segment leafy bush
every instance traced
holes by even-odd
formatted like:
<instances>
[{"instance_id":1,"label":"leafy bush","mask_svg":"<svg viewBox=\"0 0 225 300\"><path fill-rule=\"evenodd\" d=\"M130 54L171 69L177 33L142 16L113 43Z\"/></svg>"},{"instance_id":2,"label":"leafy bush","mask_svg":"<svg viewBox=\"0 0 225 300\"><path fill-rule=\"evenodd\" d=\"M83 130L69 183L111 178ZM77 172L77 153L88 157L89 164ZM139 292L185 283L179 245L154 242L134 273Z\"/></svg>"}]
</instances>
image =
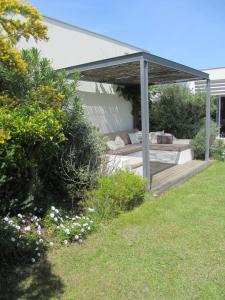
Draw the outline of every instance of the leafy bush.
<instances>
[{"instance_id":1,"label":"leafy bush","mask_svg":"<svg viewBox=\"0 0 225 300\"><path fill-rule=\"evenodd\" d=\"M101 177L98 182L99 187L91 191L87 192L86 197L86 202L87 206L94 207L100 219L108 219L112 218L116 216L123 211L129 210L143 201L145 192L145 181L139 176L130 171L125 170L118 170L115 174L107 176Z\"/></svg>"},{"instance_id":2,"label":"leafy bush","mask_svg":"<svg viewBox=\"0 0 225 300\"><path fill-rule=\"evenodd\" d=\"M34 212L25 215L20 213L16 216L12 217L5 217L0 219L0 242L1 246L0 257L0 269L5 266L10 265L28 264L38 262L39 260L44 254L47 247L53 246L58 243L66 245L72 242L82 242L85 237L95 229L96 224L94 222L94 209L88 207L85 214L77 215L69 214L52 206L50 210L45 214L44 218L40 217L43 213L43 209L34 208Z\"/></svg>"},{"instance_id":3,"label":"leafy bush","mask_svg":"<svg viewBox=\"0 0 225 300\"><path fill-rule=\"evenodd\" d=\"M16 265L20 263L34 263L39 260L41 256L45 249L44 242L42 235L41 218L40 218L33 214L27 215L18 214L18 216L11 218L7 217L1 218L0 223L0 242L1 246L0 257L1 266L6 264L9 265Z\"/></svg>"},{"instance_id":4,"label":"leafy bush","mask_svg":"<svg viewBox=\"0 0 225 300\"><path fill-rule=\"evenodd\" d=\"M150 125L151 131L165 130L167 132L171 133L178 138L186 138L190 139L194 137L197 133L201 127L202 121L205 117L205 93L198 93L194 94L188 87L180 84L175 84L173 85L169 85L159 86L155 92L155 95L150 103ZM215 118L216 108L215 101L211 101L211 112L212 118Z\"/></svg>"},{"instance_id":5,"label":"leafy bush","mask_svg":"<svg viewBox=\"0 0 225 300\"><path fill-rule=\"evenodd\" d=\"M220 161L224 161L225 159L225 146L224 141L220 139L216 139L212 146L211 150L213 158Z\"/></svg>"},{"instance_id":6,"label":"leafy bush","mask_svg":"<svg viewBox=\"0 0 225 300\"><path fill-rule=\"evenodd\" d=\"M191 144L192 150L193 148L195 158L200 159L204 159L206 147L206 138L205 125L202 125L202 126L192 141ZM211 122L210 131L211 129L210 138L210 148L213 143L214 143L217 133L217 127L215 122Z\"/></svg>"}]
</instances>

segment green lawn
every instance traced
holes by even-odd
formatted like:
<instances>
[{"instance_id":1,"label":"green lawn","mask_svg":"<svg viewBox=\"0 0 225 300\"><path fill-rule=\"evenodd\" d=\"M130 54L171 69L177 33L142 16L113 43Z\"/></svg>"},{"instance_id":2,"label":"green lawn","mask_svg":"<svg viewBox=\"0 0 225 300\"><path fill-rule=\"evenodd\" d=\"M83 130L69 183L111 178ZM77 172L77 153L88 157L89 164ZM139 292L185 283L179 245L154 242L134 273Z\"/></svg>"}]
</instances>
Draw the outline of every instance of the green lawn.
<instances>
[{"instance_id":1,"label":"green lawn","mask_svg":"<svg viewBox=\"0 0 225 300\"><path fill-rule=\"evenodd\" d=\"M158 198L147 197L145 203L131 212L123 215L99 229L97 233L92 235L81 245L73 245L69 247L51 251L46 259L46 261L32 277L25 278L23 282L17 283L17 298L22 299L64 299L68 300L81 299L87 300L108 299L149 299L225 299L225 163L215 163L206 170L189 180L181 186L170 191Z\"/></svg>"}]
</instances>

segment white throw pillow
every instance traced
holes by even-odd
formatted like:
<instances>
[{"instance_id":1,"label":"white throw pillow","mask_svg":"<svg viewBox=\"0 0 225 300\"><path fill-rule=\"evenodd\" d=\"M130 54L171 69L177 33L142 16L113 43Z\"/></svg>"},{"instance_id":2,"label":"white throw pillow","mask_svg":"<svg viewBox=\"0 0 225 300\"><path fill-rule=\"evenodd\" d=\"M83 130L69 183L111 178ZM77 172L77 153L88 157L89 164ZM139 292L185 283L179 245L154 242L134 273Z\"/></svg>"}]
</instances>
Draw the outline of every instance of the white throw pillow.
<instances>
[{"instance_id":1,"label":"white throw pillow","mask_svg":"<svg viewBox=\"0 0 225 300\"><path fill-rule=\"evenodd\" d=\"M106 143L109 150L117 150L118 149L118 145L114 142L116 141L109 140L111 141L107 141L107 143Z\"/></svg>"},{"instance_id":2,"label":"white throw pillow","mask_svg":"<svg viewBox=\"0 0 225 300\"><path fill-rule=\"evenodd\" d=\"M128 134L131 141L131 144L139 144L140 142L139 137L137 133L130 133Z\"/></svg>"},{"instance_id":3,"label":"white throw pillow","mask_svg":"<svg viewBox=\"0 0 225 300\"><path fill-rule=\"evenodd\" d=\"M159 131L157 132L150 132L149 135L149 139L151 143L156 144L157 142L157 135L161 135L164 134L164 131Z\"/></svg>"},{"instance_id":4,"label":"white throw pillow","mask_svg":"<svg viewBox=\"0 0 225 300\"><path fill-rule=\"evenodd\" d=\"M125 144L123 140L118 136L116 136L115 141L111 140L106 143L108 148L111 150L116 150L125 146Z\"/></svg>"},{"instance_id":5,"label":"white throw pillow","mask_svg":"<svg viewBox=\"0 0 225 300\"><path fill-rule=\"evenodd\" d=\"M120 136L116 136L115 140L116 146L117 144L119 148L121 148L125 146L125 142L123 140Z\"/></svg>"}]
</instances>

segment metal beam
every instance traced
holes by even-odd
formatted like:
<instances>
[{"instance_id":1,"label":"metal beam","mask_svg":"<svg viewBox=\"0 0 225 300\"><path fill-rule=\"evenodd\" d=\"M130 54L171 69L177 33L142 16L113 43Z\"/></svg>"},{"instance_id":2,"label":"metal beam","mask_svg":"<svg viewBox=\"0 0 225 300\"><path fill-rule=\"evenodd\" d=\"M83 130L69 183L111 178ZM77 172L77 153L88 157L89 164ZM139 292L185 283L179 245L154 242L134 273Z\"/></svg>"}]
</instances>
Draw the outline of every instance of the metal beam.
<instances>
[{"instance_id":1,"label":"metal beam","mask_svg":"<svg viewBox=\"0 0 225 300\"><path fill-rule=\"evenodd\" d=\"M218 137L220 137L220 133L221 123L221 96L219 96L218 103Z\"/></svg>"},{"instance_id":2,"label":"metal beam","mask_svg":"<svg viewBox=\"0 0 225 300\"><path fill-rule=\"evenodd\" d=\"M163 58L146 52L137 52L129 54L96 61L64 68L68 72L69 76L76 72L81 72L109 67L115 66L117 65L126 64L134 62L139 62L143 57L144 60L149 62L149 65L157 65L165 67L169 69L179 71L177 72L182 72L186 73L190 75L194 78L203 79L209 79L209 74L189 67ZM191 78L186 79L190 80Z\"/></svg>"},{"instance_id":3,"label":"metal beam","mask_svg":"<svg viewBox=\"0 0 225 300\"><path fill-rule=\"evenodd\" d=\"M207 79L206 84L206 122L205 126L206 138L206 145L205 156L205 160L209 160L210 146L210 122L211 124L210 115L210 79Z\"/></svg>"},{"instance_id":4,"label":"metal beam","mask_svg":"<svg viewBox=\"0 0 225 300\"><path fill-rule=\"evenodd\" d=\"M147 178L147 183L146 187L149 191L150 187L150 169L149 148L149 112L148 91L148 62L146 61L142 58L140 61L140 70L141 92L141 112L142 128L142 132L143 154L143 177Z\"/></svg>"}]
</instances>

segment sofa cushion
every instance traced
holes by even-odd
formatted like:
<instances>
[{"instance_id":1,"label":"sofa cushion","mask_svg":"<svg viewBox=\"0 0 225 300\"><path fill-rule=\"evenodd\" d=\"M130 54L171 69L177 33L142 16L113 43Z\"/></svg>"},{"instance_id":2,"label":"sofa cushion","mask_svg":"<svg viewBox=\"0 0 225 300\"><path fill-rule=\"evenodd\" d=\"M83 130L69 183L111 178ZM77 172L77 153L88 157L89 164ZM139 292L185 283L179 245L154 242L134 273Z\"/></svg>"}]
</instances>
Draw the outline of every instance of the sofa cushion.
<instances>
[{"instance_id":1,"label":"sofa cushion","mask_svg":"<svg viewBox=\"0 0 225 300\"><path fill-rule=\"evenodd\" d=\"M108 151L108 154L115 155L126 155L136 152L142 151L142 144L129 144L124 147L120 149L112 150Z\"/></svg>"},{"instance_id":2,"label":"sofa cushion","mask_svg":"<svg viewBox=\"0 0 225 300\"><path fill-rule=\"evenodd\" d=\"M131 141L131 144L140 144L138 133L128 133L129 137Z\"/></svg>"},{"instance_id":3,"label":"sofa cushion","mask_svg":"<svg viewBox=\"0 0 225 300\"><path fill-rule=\"evenodd\" d=\"M107 137L110 140L115 140L116 136L120 136L123 141L124 141L125 145L130 144L131 144L131 143L128 133L133 133L138 131L135 129L131 129L129 130L116 132L112 132L105 134L103 134L103 137Z\"/></svg>"}]
</instances>

